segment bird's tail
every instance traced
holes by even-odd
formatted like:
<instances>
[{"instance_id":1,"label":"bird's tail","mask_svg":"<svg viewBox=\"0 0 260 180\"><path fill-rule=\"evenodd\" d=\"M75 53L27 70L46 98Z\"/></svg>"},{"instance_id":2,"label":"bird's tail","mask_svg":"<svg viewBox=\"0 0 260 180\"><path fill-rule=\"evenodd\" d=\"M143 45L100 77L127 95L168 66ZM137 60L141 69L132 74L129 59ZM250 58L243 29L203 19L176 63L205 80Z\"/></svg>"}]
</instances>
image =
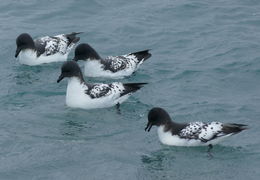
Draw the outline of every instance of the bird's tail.
<instances>
[{"instance_id":1,"label":"bird's tail","mask_svg":"<svg viewBox=\"0 0 260 180\"><path fill-rule=\"evenodd\" d=\"M148 52L151 50L149 49L141 51L132 53L128 54L131 55L137 56L135 57L137 58L139 62L144 61L152 56L152 54Z\"/></svg>"},{"instance_id":2,"label":"bird's tail","mask_svg":"<svg viewBox=\"0 0 260 180\"><path fill-rule=\"evenodd\" d=\"M235 134L247 129L248 129L248 125L242 124L230 123L226 123L228 124L223 124L223 132L227 134L231 134L231 133Z\"/></svg>"},{"instance_id":3,"label":"bird's tail","mask_svg":"<svg viewBox=\"0 0 260 180\"><path fill-rule=\"evenodd\" d=\"M84 32L73 32L69 34L66 34L67 39L69 40L69 44L73 43L77 43L80 39L80 37L77 37L75 36Z\"/></svg>"},{"instance_id":4,"label":"bird's tail","mask_svg":"<svg viewBox=\"0 0 260 180\"><path fill-rule=\"evenodd\" d=\"M145 85L149 83L125 83L127 84L123 84L123 85L125 89L121 95L122 96L127 94L130 93L134 92L138 90L144 86Z\"/></svg>"}]
</instances>

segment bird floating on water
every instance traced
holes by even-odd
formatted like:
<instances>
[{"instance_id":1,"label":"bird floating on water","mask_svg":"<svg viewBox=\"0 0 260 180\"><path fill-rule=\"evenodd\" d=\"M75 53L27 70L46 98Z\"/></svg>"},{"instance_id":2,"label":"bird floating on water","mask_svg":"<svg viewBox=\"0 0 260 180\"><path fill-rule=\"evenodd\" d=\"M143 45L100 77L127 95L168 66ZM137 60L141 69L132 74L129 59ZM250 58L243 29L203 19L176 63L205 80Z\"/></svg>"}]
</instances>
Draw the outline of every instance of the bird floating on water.
<instances>
[{"instance_id":1,"label":"bird floating on water","mask_svg":"<svg viewBox=\"0 0 260 180\"><path fill-rule=\"evenodd\" d=\"M96 108L103 108L115 106L115 104L119 111L119 105L129 98L130 95L141 88L148 83L126 83L116 82L109 84L100 83L92 84L85 82L82 73L81 69L75 61L66 61L63 65L61 69L61 73L57 81L58 83L64 78L69 78L67 87L66 98L66 102L67 106L75 108L91 109Z\"/></svg>"},{"instance_id":2,"label":"bird floating on water","mask_svg":"<svg viewBox=\"0 0 260 180\"><path fill-rule=\"evenodd\" d=\"M39 65L44 63L48 63L62 61L66 61L69 53L75 45L75 44L81 39L75 35L77 35L81 33L82 32L75 33L74 31L73 33L67 34L62 34L55 36L46 36L38 38L34 40L32 38L29 34L25 33L20 34L17 38L16 41L17 48L16 50L15 57L18 58L19 62L22 64L33 66L35 65Z\"/></svg>"},{"instance_id":3,"label":"bird floating on water","mask_svg":"<svg viewBox=\"0 0 260 180\"><path fill-rule=\"evenodd\" d=\"M99 55L90 45L82 43L78 45L75 49L75 55L73 59L74 60L76 61L81 60L85 60L84 71L85 76L92 77L96 77L117 78L121 78L127 76L129 76L135 72L144 61L148 59L151 55L149 52L149 50L145 50L124 55L116 56L109 56L105 58L101 58Z\"/></svg>"},{"instance_id":4,"label":"bird floating on water","mask_svg":"<svg viewBox=\"0 0 260 180\"><path fill-rule=\"evenodd\" d=\"M158 133L159 139L162 144L174 146L209 146L208 153L213 146L226 138L230 136L238 133L248 128L245 124L228 123L214 122L207 123L201 122L179 123L172 121L170 116L164 109L157 107L150 109L148 116L148 122L145 131L149 132L152 126L158 126Z\"/></svg>"}]
</instances>

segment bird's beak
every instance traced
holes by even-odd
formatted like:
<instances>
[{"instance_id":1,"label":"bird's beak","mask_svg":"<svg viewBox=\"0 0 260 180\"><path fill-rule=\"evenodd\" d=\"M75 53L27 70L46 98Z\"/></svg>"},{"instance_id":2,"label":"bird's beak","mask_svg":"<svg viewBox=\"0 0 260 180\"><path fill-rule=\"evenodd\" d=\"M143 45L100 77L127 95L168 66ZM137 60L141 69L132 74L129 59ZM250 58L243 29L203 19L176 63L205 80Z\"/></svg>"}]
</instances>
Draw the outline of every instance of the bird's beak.
<instances>
[{"instance_id":1,"label":"bird's beak","mask_svg":"<svg viewBox=\"0 0 260 180\"><path fill-rule=\"evenodd\" d=\"M61 74L58 79L57 82L58 83L64 78L63 74Z\"/></svg>"},{"instance_id":2,"label":"bird's beak","mask_svg":"<svg viewBox=\"0 0 260 180\"><path fill-rule=\"evenodd\" d=\"M19 54L22 49L23 48L18 48L16 49L15 58L17 58Z\"/></svg>"},{"instance_id":3,"label":"bird's beak","mask_svg":"<svg viewBox=\"0 0 260 180\"><path fill-rule=\"evenodd\" d=\"M148 122L146 127L145 130L146 131L148 131L149 132L153 125L151 124L153 123Z\"/></svg>"}]
</instances>

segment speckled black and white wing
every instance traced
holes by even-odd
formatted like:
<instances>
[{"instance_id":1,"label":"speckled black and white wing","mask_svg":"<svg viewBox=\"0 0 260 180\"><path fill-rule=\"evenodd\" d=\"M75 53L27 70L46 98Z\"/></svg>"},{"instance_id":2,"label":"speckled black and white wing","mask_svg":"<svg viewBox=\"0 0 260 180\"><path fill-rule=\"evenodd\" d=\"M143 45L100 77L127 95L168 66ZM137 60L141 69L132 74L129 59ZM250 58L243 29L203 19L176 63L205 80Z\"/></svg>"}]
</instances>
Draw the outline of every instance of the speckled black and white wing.
<instances>
[{"instance_id":1,"label":"speckled black and white wing","mask_svg":"<svg viewBox=\"0 0 260 180\"><path fill-rule=\"evenodd\" d=\"M58 53L64 55L70 52L73 47L74 47L75 43L79 41L79 37L76 37L77 34L80 34L78 33L73 33L69 34L63 34L55 36L47 36L39 38L35 40L35 44L37 51L37 56L43 55L47 56L52 55Z\"/></svg>"},{"instance_id":2,"label":"speckled black and white wing","mask_svg":"<svg viewBox=\"0 0 260 180\"><path fill-rule=\"evenodd\" d=\"M37 54L38 56L43 55L47 56L52 55L58 53L65 54L70 50L68 47L68 42L67 38L63 35L60 35L52 37L48 36L47 36L37 39L36 39L35 43L37 50Z\"/></svg>"},{"instance_id":3,"label":"speckled black and white wing","mask_svg":"<svg viewBox=\"0 0 260 180\"><path fill-rule=\"evenodd\" d=\"M152 56L151 55L149 52L149 50L145 50L143 51L137 52L119 56L110 56L105 59L101 60L101 62L103 65L104 70L108 70L114 73L119 71L123 71L125 70L129 71L129 70L134 72L143 62L145 60Z\"/></svg>"},{"instance_id":4,"label":"speckled black and white wing","mask_svg":"<svg viewBox=\"0 0 260 180\"><path fill-rule=\"evenodd\" d=\"M116 99L126 95L129 95L134 92L138 90L144 86L142 85L148 84L146 83L125 83L125 84L118 82L114 82L116 83L106 84L95 84L87 85L88 87L88 89L84 92L88 95L93 99L96 98L108 97L109 95L112 99Z\"/></svg>"},{"instance_id":5,"label":"speckled black and white wing","mask_svg":"<svg viewBox=\"0 0 260 180\"><path fill-rule=\"evenodd\" d=\"M223 124L218 122L205 123L201 122L191 122L193 123L189 123L185 128L180 131L179 135L181 138L190 139L199 140L204 143L208 143L207 142L219 137L227 135L227 134L223 132Z\"/></svg>"},{"instance_id":6,"label":"speckled black and white wing","mask_svg":"<svg viewBox=\"0 0 260 180\"><path fill-rule=\"evenodd\" d=\"M103 68L104 70L108 70L114 73L115 73L119 71L126 70L130 68L135 70L136 64L134 61L130 61L130 60L123 56L108 56L110 57L105 58L107 59L101 60L102 65L103 63Z\"/></svg>"},{"instance_id":7,"label":"speckled black and white wing","mask_svg":"<svg viewBox=\"0 0 260 180\"><path fill-rule=\"evenodd\" d=\"M92 99L105 97L112 96L116 98L116 97L120 97L120 94L124 91L124 87L122 83L112 83L110 84L96 84L88 85L88 89L84 92L88 95L92 98Z\"/></svg>"}]
</instances>

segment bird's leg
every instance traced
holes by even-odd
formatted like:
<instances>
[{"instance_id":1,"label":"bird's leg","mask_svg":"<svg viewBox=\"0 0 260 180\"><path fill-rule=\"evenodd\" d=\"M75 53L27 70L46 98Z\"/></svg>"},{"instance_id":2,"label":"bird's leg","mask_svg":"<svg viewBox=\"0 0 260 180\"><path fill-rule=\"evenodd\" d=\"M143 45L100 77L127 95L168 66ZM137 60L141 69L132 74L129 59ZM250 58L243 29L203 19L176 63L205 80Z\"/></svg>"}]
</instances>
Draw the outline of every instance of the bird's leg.
<instances>
[{"instance_id":1,"label":"bird's leg","mask_svg":"<svg viewBox=\"0 0 260 180\"><path fill-rule=\"evenodd\" d=\"M117 113L120 114L121 114L120 107L120 103L117 103L116 105Z\"/></svg>"},{"instance_id":2,"label":"bird's leg","mask_svg":"<svg viewBox=\"0 0 260 180\"><path fill-rule=\"evenodd\" d=\"M209 157L212 158L213 156L211 152L211 149L214 147L212 146L214 145L210 144L209 143L207 152Z\"/></svg>"}]
</instances>

